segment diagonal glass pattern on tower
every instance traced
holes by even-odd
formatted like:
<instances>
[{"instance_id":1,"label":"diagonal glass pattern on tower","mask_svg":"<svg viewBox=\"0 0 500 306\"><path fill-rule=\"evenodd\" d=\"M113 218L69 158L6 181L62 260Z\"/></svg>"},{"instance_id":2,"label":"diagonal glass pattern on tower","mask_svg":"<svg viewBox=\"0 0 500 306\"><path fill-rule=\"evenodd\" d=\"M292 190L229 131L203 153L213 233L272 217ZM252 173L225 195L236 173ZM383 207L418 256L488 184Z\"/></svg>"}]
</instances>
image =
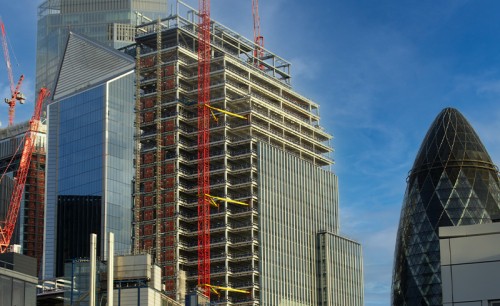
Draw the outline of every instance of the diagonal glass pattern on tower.
<instances>
[{"instance_id":1,"label":"diagonal glass pattern on tower","mask_svg":"<svg viewBox=\"0 0 500 306\"><path fill-rule=\"evenodd\" d=\"M407 188L402 208L396 244L392 291L392 305L442 305L441 292L440 259L438 228L442 226L454 226L489 223L500 215L500 185L498 171L476 133L462 114L455 109L446 108L436 118L425 137L408 178Z\"/></svg>"}]
</instances>

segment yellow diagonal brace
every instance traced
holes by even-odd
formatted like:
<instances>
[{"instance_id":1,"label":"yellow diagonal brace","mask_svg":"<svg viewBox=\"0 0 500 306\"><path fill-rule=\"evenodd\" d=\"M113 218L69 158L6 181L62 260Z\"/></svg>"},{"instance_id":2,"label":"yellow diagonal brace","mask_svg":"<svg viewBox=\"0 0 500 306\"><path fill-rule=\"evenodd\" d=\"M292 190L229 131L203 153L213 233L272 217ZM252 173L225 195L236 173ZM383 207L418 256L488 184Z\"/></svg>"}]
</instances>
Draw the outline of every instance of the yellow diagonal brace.
<instances>
[{"instance_id":1,"label":"yellow diagonal brace","mask_svg":"<svg viewBox=\"0 0 500 306\"><path fill-rule=\"evenodd\" d=\"M246 120L247 118L247 117L234 113L218 108L205 104L204 106L208 107L209 109L218 111L231 116L242 119Z\"/></svg>"},{"instance_id":2,"label":"yellow diagonal brace","mask_svg":"<svg viewBox=\"0 0 500 306\"><path fill-rule=\"evenodd\" d=\"M241 201L233 200L229 198L225 198L214 196L207 194L204 195L211 199L211 201L214 201L215 203L215 200L226 201L226 202L241 205L247 206L250 204L242 202Z\"/></svg>"},{"instance_id":3,"label":"yellow diagonal brace","mask_svg":"<svg viewBox=\"0 0 500 306\"><path fill-rule=\"evenodd\" d=\"M249 291L227 287L218 286L206 284L203 284L199 286L203 286L208 287L215 293L218 294L217 290L221 290L225 291L243 293L250 293Z\"/></svg>"},{"instance_id":4,"label":"yellow diagonal brace","mask_svg":"<svg viewBox=\"0 0 500 306\"><path fill-rule=\"evenodd\" d=\"M211 205L215 207L219 207L219 204L213 199L212 198L210 195L205 194L205 195L208 199ZM198 196L201 197L201 195Z\"/></svg>"}]
</instances>

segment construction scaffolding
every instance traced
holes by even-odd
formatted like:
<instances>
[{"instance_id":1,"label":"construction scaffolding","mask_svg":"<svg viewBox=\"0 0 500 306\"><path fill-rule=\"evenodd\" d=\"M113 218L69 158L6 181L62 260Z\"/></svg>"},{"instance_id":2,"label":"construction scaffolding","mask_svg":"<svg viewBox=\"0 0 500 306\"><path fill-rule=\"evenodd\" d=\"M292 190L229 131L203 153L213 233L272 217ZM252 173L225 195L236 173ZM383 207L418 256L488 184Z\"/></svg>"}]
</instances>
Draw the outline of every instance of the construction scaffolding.
<instances>
[{"instance_id":1,"label":"construction scaffolding","mask_svg":"<svg viewBox=\"0 0 500 306\"><path fill-rule=\"evenodd\" d=\"M40 268L43 251L44 218L45 164L46 154L45 150L46 144L46 126L41 124L37 134L37 138L29 167L24 190L24 200L21 204L18 220L12 242L17 244L22 243L23 254L36 258L38 266ZM0 131L0 169L1 173L11 173L14 178L17 174L23 149L21 144L23 140L24 135L29 128L29 122L24 122L6 128ZM0 206L0 219L3 219L3 215L10 203L10 198L9 196L12 192L12 186L6 189L7 186L2 186L2 197ZM4 182L0 185L8 185L7 181L12 179L6 177ZM13 181L9 184L13 186Z\"/></svg>"},{"instance_id":2,"label":"construction scaffolding","mask_svg":"<svg viewBox=\"0 0 500 306\"><path fill-rule=\"evenodd\" d=\"M168 18L142 25L138 28L137 45L124 51L136 57L137 70L136 107L136 177L134 195L134 251L139 252L145 250L151 253L163 270L163 279L168 296L180 301L189 292L198 286L198 204L200 196L207 197L212 204L210 210L210 280L210 286L235 290L222 290L211 296L212 301L222 305L259 305L259 234L257 156L256 149L259 142L269 143L320 167L330 166L333 162L328 156L332 150L329 144L332 136L320 129L318 105L294 92L290 85L290 63L263 48L255 58L256 44L216 22L211 23L210 101L210 195L199 195L198 186L198 56L197 11L178 0L175 12Z\"/></svg>"}]
</instances>

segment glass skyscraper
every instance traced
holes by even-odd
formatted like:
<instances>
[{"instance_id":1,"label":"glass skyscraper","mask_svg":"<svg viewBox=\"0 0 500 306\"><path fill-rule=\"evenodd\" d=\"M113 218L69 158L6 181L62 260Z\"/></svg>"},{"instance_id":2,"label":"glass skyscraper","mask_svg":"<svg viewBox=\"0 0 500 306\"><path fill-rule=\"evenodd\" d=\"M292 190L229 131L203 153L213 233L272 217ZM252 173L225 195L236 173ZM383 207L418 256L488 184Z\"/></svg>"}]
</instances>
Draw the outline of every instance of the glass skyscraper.
<instances>
[{"instance_id":1,"label":"glass skyscraper","mask_svg":"<svg viewBox=\"0 0 500 306\"><path fill-rule=\"evenodd\" d=\"M117 253L130 253L131 239L132 206L131 195L133 176L133 128L134 63L133 59L113 49L103 46L77 34L70 33L55 88L53 101L48 107L48 137L46 217L44 263L44 277L48 278L63 275L64 262L79 257L88 257L89 234L93 232L97 232L100 255L102 259L107 257L105 245L106 234L112 231L115 235L115 249Z\"/></svg>"},{"instance_id":2,"label":"glass skyscraper","mask_svg":"<svg viewBox=\"0 0 500 306\"><path fill-rule=\"evenodd\" d=\"M455 226L488 223L500 216L500 184L497 167L493 163L484 146L468 121L456 109L446 108L437 116L424 139L409 175L406 193L403 203L396 243L392 290L392 306L415 305L442 305L442 296L440 266L440 254L438 230L440 226Z\"/></svg>"},{"instance_id":3,"label":"glass skyscraper","mask_svg":"<svg viewBox=\"0 0 500 306\"><path fill-rule=\"evenodd\" d=\"M113 48L123 47L134 42L135 32L135 26L145 20L153 19L166 16L167 12L167 0L45 0L38 9L37 45L36 62L36 89L45 86L52 90L60 61L63 55L67 33L71 31L85 36Z\"/></svg>"}]
</instances>

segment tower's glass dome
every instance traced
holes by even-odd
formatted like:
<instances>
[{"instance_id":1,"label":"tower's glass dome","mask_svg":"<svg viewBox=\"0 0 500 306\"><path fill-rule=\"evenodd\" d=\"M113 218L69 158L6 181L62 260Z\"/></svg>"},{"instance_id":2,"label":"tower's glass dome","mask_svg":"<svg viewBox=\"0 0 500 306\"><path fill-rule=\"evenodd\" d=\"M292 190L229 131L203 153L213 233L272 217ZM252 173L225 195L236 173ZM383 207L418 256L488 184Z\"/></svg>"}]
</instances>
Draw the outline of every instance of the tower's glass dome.
<instances>
[{"instance_id":1,"label":"tower's glass dome","mask_svg":"<svg viewBox=\"0 0 500 306\"><path fill-rule=\"evenodd\" d=\"M473 128L460 112L452 108L446 108L437 117L432 124L421 146L409 175L407 187L401 213L396 243L392 290L392 306L413 305L442 305L439 242L438 230L440 226L454 226L487 223L500 216L500 185L498 171Z\"/></svg>"}]
</instances>

